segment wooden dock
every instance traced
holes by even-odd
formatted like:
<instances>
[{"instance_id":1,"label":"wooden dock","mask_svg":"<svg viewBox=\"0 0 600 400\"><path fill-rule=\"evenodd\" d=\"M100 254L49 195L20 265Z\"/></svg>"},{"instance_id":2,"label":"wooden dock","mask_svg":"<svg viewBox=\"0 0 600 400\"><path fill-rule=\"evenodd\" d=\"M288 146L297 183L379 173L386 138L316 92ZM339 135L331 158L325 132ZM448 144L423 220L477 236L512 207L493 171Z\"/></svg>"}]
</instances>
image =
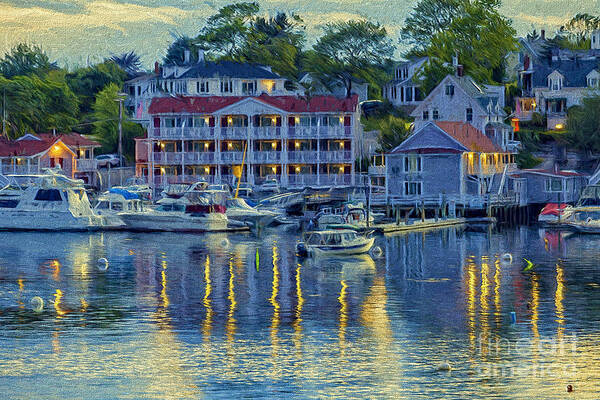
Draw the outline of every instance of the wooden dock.
<instances>
[{"instance_id":1,"label":"wooden dock","mask_svg":"<svg viewBox=\"0 0 600 400\"><path fill-rule=\"evenodd\" d=\"M468 223L468 219L464 218L447 218L445 219L436 219L414 220L407 223L403 221L398 224L396 223L375 224L370 228L385 234L388 233L410 231L428 229L435 229L453 226L464 225Z\"/></svg>"}]
</instances>

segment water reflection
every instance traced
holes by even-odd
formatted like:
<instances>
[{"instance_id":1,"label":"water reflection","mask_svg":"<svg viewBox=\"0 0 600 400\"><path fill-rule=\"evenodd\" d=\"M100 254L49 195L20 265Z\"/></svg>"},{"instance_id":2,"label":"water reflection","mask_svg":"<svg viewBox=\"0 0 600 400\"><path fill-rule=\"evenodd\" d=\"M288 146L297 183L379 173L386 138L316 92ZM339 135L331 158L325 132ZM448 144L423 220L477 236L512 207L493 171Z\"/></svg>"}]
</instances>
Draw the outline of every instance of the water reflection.
<instances>
[{"instance_id":1,"label":"water reflection","mask_svg":"<svg viewBox=\"0 0 600 400\"><path fill-rule=\"evenodd\" d=\"M11 371L11 376L0 377L5 398L21 397L22 392L40 398L48 381L35 375L40 369L65 391L65 397L76 397L93 383L96 398L114 398L126 393L132 398L264 397L277 399L292 393L300 397L369 398L527 397L554 398L573 382L580 398L594 397L600 369L596 354L600 348L600 274L596 255L600 238L558 235L556 242L534 229L522 228L500 232L472 233L452 229L379 237L376 244L385 250L385 258L362 257L300 260L294 256L295 236L277 230L259 239L249 236L230 236L228 245L222 245L224 236L120 233L66 234L0 233L0 345L12 351L0 355L0 370ZM49 305L40 313L34 313L28 302L38 295ZM436 364L448 359L454 368L451 374L435 372ZM537 264L531 273L523 273L524 257ZM106 272L94 267L101 256L110 261ZM517 312L517 324L511 324L510 311ZM512 254L512 263L501 259L506 252Z\"/></svg>"}]
</instances>

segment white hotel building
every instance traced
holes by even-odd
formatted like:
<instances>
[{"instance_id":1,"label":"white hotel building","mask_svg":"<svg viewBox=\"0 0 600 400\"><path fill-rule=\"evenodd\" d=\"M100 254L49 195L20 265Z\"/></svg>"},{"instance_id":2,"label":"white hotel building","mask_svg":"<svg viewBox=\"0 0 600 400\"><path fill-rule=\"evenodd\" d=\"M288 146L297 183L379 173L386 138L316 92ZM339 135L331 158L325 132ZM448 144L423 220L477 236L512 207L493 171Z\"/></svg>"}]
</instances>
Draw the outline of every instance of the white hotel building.
<instances>
[{"instance_id":1,"label":"white hotel building","mask_svg":"<svg viewBox=\"0 0 600 400\"><path fill-rule=\"evenodd\" d=\"M129 105L139 121L148 126L147 138L136 139L136 174L147 178L149 184L162 188L169 183L194 181L203 179L209 182L233 183L233 166L244 164L242 181L257 185L270 178L276 178L281 186L292 188L311 186L331 187L354 184L354 164L357 140L362 138L358 95L347 98L324 95L307 97L302 95L281 77L266 67L229 62L201 61L195 64L157 68L154 74L142 76L128 82L126 89L130 94Z\"/></svg>"},{"instance_id":2,"label":"white hotel building","mask_svg":"<svg viewBox=\"0 0 600 400\"><path fill-rule=\"evenodd\" d=\"M147 138L137 140L136 149L137 175L146 177L158 188L168 183L193 181L203 179L209 182L232 183L232 166L244 164L242 181L257 185L269 178L275 178L283 187L328 186L354 185L354 147L360 132L358 99L356 95L350 98L338 98L331 96L319 96L308 99L296 96L271 96L263 94L259 96L162 97L153 99L149 109L151 123Z\"/></svg>"}]
</instances>

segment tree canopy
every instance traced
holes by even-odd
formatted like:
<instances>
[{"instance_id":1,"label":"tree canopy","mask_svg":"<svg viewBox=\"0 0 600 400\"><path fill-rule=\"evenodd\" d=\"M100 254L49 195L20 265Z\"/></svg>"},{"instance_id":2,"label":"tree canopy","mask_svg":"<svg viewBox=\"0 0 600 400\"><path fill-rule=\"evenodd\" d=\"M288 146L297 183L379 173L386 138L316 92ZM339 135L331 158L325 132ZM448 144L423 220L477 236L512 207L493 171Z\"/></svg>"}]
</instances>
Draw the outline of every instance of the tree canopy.
<instances>
[{"instance_id":1,"label":"tree canopy","mask_svg":"<svg viewBox=\"0 0 600 400\"><path fill-rule=\"evenodd\" d=\"M347 96L351 95L353 81L366 81L372 84L377 85L385 81L387 77L382 65L393 55L394 47L387 35L386 29L379 24L364 20L352 20L343 22L329 23L323 28L324 34L318 39L311 52L307 52L306 59L306 67L325 87L330 88L339 82L345 87Z\"/></svg>"},{"instance_id":2,"label":"tree canopy","mask_svg":"<svg viewBox=\"0 0 600 400\"><path fill-rule=\"evenodd\" d=\"M571 145L578 149L597 152L600 151L600 95L583 99L582 106L571 107L568 111L568 116L566 130L567 138Z\"/></svg>"},{"instance_id":3,"label":"tree canopy","mask_svg":"<svg viewBox=\"0 0 600 400\"><path fill-rule=\"evenodd\" d=\"M0 59L0 74L7 78L12 78L16 76L21 76L34 74L42 76L53 70L57 70L58 68L55 62L50 62L49 58L45 52L39 46L20 43L15 46Z\"/></svg>"}]
</instances>

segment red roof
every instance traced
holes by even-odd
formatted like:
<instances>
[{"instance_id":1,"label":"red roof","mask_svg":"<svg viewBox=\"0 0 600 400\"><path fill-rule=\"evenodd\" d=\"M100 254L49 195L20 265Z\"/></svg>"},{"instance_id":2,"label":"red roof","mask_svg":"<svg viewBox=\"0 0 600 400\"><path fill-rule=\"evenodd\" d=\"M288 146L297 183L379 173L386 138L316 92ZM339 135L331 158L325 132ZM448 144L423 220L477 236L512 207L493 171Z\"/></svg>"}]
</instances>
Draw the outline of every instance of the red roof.
<instances>
[{"instance_id":1,"label":"red roof","mask_svg":"<svg viewBox=\"0 0 600 400\"><path fill-rule=\"evenodd\" d=\"M492 141L479 130L468 123L447 121L436 121L436 125L449 135L466 147L470 151L488 153L502 152L502 150L495 145Z\"/></svg>"},{"instance_id":2,"label":"red roof","mask_svg":"<svg viewBox=\"0 0 600 400\"><path fill-rule=\"evenodd\" d=\"M75 149L79 146L100 146L98 143L76 133L54 135L45 133L45 134L32 135L39 139L25 137L20 140L8 140L4 138L0 138L0 157L9 157L18 156L29 157L46 151L57 142L60 141L70 148Z\"/></svg>"},{"instance_id":3,"label":"red roof","mask_svg":"<svg viewBox=\"0 0 600 400\"><path fill-rule=\"evenodd\" d=\"M305 98L297 96L271 96L264 94L257 97L243 96L229 96L193 97L168 97L154 98L149 108L149 114L182 113L205 113L209 114L248 98L252 98L287 112L296 112L300 113L309 112L354 112L358 104L358 96L354 95L349 98L338 98L334 96L315 96L311 98L309 103Z\"/></svg>"}]
</instances>

